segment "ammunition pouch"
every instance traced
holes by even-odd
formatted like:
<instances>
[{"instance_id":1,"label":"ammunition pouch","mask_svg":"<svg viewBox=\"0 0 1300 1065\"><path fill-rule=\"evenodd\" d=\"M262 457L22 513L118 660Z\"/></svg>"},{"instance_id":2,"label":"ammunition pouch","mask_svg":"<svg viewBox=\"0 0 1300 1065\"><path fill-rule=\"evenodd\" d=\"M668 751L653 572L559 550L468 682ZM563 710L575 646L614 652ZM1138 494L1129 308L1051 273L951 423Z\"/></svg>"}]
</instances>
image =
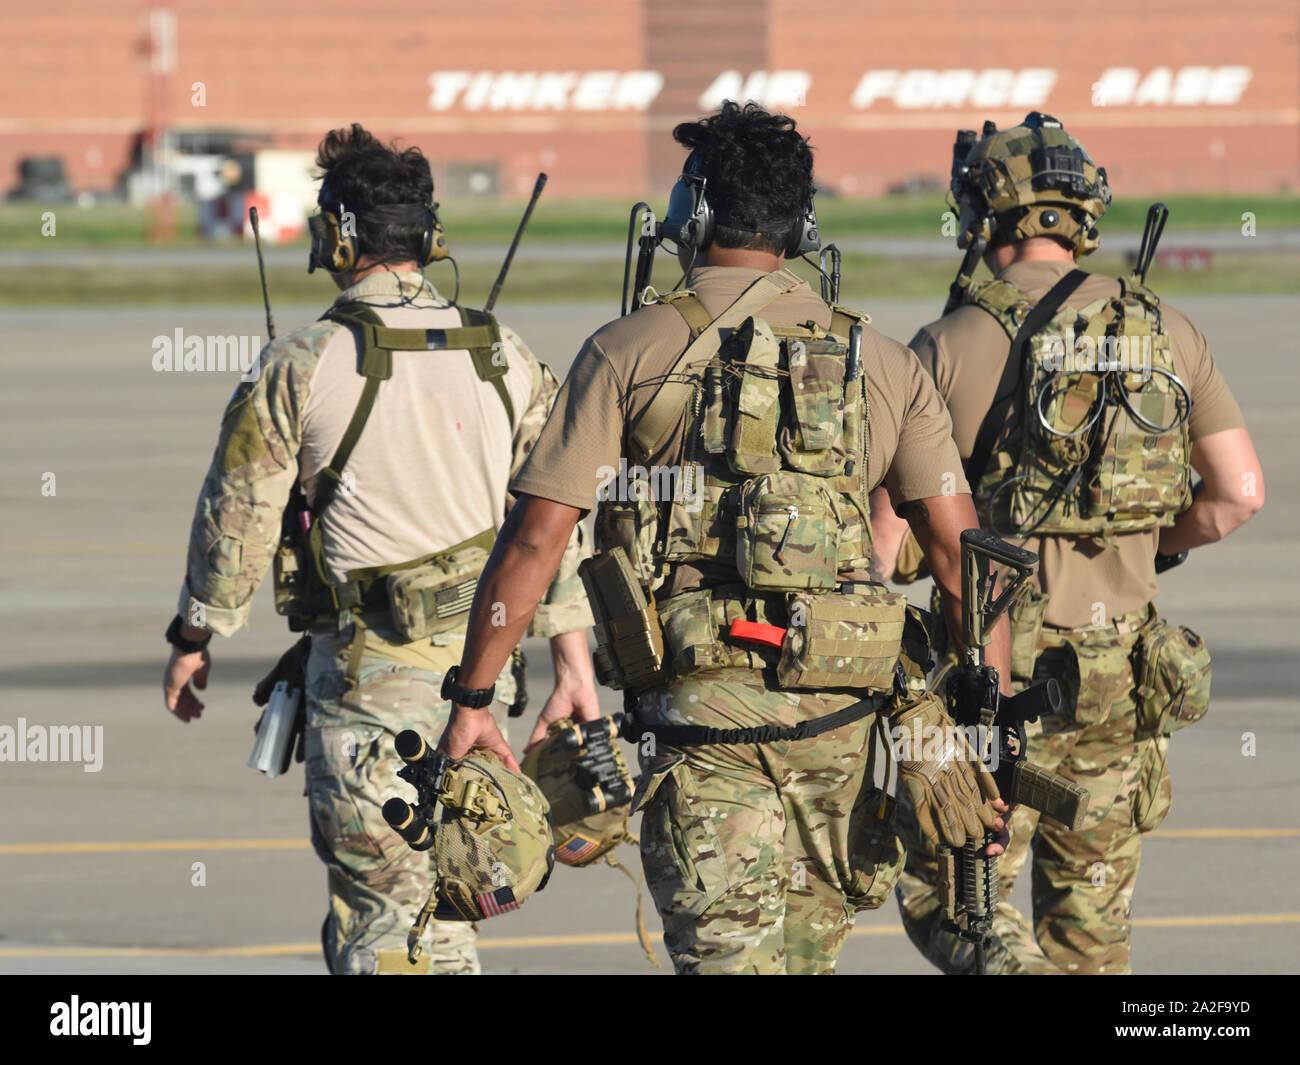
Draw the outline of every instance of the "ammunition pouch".
<instances>
[{"instance_id":1,"label":"ammunition pouch","mask_svg":"<svg viewBox=\"0 0 1300 1065\"><path fill-rule=\"evenodd\" d=\"M795 594L789 604L790 622L775 673L780 688L838 689L845 688L887 692L894 688L902 643L907 604L905 596L868 585L856 585L869 591L865 593Z\"/></svg>"},{"instance_id":2,"label":"ammunition pouch","mask_svg":"<svg viewBox=\"0 0 1300 1065\"><path fill-rule=\"evenodd\" d=\"M601 684L616 690L647 688L665 682L670 675L666 667L662 629L654 600L646 595L623 548L614 547L580 563L579 570L593 614L597 648L592 657L596 678Z\"/></svg>"},{"instance_id":3,"label":"ammunition pouch","mask_svg":"<svg viewBox=\"0 0 1300 1065\"><path fill-rule=\"evenodd\" d=\"M1135 674L1137 682L1137 722L1139 735L1151 737L1166 736L1179 729L1200 720L1208 711L1211 681L1211 658L1202 638L1185 626L1175 626L1156 616L1142 632L1138 644Z\"/></svg>"}]
</instances>

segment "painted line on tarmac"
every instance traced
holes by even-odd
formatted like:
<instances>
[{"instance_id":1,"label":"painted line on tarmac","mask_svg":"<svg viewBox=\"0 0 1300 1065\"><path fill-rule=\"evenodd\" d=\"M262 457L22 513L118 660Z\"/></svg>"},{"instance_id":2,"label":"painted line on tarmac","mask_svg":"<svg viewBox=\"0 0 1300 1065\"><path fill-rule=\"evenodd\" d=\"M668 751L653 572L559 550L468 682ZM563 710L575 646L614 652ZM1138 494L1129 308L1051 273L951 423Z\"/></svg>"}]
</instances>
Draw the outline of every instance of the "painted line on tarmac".
<instances>
[{"instance_id":1,"label":"painted line on tarmac","mask_svg":"<svg viewBox=\"0 0 1300 1065\"><path fill-rule=\"evenodd\" d=\"M0 958L73 957L258 957L316 955L320 950L319 942L306 942L215 948L0 948ZM479 950L504 949L530 949L581 946L621 946L638 944L637 935L629 933L596 933L592 934L481 938L476 942ZM1299 913L1138 918L1133 922L1135 927L1144 928L1238 927L1300 924ZM902 936L904 931L902 926L853 928L851 936ZM651 937L658 937L661 933L654 931Z\"/></svg>"},{"instance_id":2,"label":"painted line on tarmac","mask_svg":"<svg viewBox=\"0 0 1300 1065\"><path fill-rule=\"evenodd\" d=\"M165 852L205 850L290 850L311 849L309 840L295 838L213 840L68 842L0 844L0 855ZM1206 828L1159 830L1151 834L1147 839L1214 839L1293 838L1300 837L1300 828Z\"/></svg>"}]
</instances>

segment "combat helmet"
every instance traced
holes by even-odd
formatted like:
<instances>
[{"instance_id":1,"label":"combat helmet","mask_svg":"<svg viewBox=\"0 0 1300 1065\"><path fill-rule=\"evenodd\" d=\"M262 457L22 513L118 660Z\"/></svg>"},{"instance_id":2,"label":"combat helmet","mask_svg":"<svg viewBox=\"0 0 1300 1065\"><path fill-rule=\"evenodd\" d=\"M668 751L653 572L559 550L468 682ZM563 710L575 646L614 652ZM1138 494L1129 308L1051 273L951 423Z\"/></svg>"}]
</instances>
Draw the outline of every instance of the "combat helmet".
<instances>
[{"instance_id":1,"label":"combat helmet","mask_svg":"<svg viewBox=\"0 0 1300 1065\"><path fill-rule=\"evenodd\" d=\"M420 955L419 939L430 916L439 920L483 921L515 909L546 885L554 864L555 852L546 797L530 778L506 768L493 753L477 751L458 762L432 749L418 733L408 729L396 737L396 750L407 764L397 774L417 788L415 804L394 796L382 807L385 819L415 851L433 849L435 880L430 896L407 940L412 962Z\"/></svg>"},{"instance_id":2,"label":"combat helmet","mask_svg":"<svg viewBox=\"0 0 1300 1065\"><path fill-rule=\"evenodd\" d=\"M981 248L997 236L999 244L1039 236L1059 237L1072 245L1079 256L1097 249L1101 240L1096 225L1111 201L1105 168L1097 167L1082 145L1052 116L1037 111L1029 113L1020 125L999 132L993 122L986 122L979 139L971 129L957 132L949 195L959 211L957 243L963 250L977 243Z\"/></svg>"},{"instance_id":3,"label":"combat helmet","mask_svg":"<svg viewBox=\"0 0 1300 1065\"><path fill-rule=\"evenodd\" d=\"M640 882L612 853L621 842L635 846L639 842L628 826L635 782L616 740L623 722L622 713L588 722L577 722L567 717L551 724L544 739L529 751L521 770L535 781L550 804L557 859L564 864L579 868L602 861L625 874L637 889L635 924L639 943L648 961L659 967L644 924Z\"/></svg>"},{"instance_id":4,"label":"combat helmet","mask_svg":"<svg viewBox=\"0 0 1300 1065\"><path fill-rule=\"evenodd\" d=\"M523 772L537 783L550 805L557 859L564 864L580 867L597 861L630 836L628 824L633 787L632 777L625 758L614 740L617 722L605 716L595 721L579 723L567 717L551 724L545 738L529 751L522 765Z\"/></svg>"}]
</instances>

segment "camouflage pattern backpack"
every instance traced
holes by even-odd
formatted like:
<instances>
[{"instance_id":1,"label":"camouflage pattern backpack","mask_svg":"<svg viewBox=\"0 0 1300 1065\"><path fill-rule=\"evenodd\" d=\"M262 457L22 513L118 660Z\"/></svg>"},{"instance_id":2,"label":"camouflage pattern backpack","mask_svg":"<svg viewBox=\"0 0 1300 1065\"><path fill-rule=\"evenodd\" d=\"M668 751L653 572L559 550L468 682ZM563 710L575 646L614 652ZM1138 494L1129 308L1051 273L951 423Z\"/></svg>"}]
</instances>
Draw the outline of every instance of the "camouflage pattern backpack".
<instances>
[{"instance_id":1,"label":"camouflage pattern backpack","mask_svg":"<svg viewBox=\"0 0 1300 1065\"><path fill-rule=\"evenodd\" d=\"M1081 308L1062 307L1023 346L1012 427L981 469L974 468L981 457L977 452L968 471L982 525L1010 537L1050 534L1103 536L1167 525L1190 504L1190 442L1187 421L1191 402L1186 386L1177 378L1157 296L1133 280L1121 280L1120 295L1096 300ZM1013 342L1034 305L1026 294L1002 279L971 285L966 300L997 318Z\"/></svg>"}]
</instances>

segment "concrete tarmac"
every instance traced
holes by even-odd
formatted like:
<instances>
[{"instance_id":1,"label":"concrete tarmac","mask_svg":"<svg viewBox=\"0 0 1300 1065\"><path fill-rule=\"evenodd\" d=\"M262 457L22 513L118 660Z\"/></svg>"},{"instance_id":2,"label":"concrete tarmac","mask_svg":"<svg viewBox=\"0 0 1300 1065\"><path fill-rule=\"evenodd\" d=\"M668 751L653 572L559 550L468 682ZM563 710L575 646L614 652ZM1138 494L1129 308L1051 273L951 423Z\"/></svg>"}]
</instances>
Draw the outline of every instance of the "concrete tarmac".
<instances>
[{"instance_id":1,"label":"concrete tarmac","mask_svg":"<svg viewBox=\"0 0 1300 1065\"><path fill-rule=\"evenodd\" d=\"M151 368L154 336L263 333L258 309L149 307L81 312L32 308L3 313L0 493L0 726L102 725L102 745L83 763L0 762L0 973L324 973L317 938L326 903L324 870L309 847L301 768L270 781L245 768L255 716L250 690L290 639L263 588L246 631L215 644L203 718L183 726L161 706L162 632L174 612L193 504L236 372L158 373ZM1173 738L1174 810L1163 827L1148 837L1135 899L1134 966L1144 973L1280 973L1300 970L1300 718L1296 714L1298 494L1293 462L1300 379L1294 360L1300 306L1293 296L1188 299L1180 305L1204 331L1247 418L1268 478L1268 505L1255 521L1223 543L1202 550L1162 580L1161 611L1204 635L1214 654L1214 705L1207 719ZM497 973L651 973L633 940L634 890L619 872L601 867L558 870L550 887L517 912L483 925L483 969ZM562 375L585 335L617 311L614 296L599 304L501 309L501 313ZM839 965L842 973L923 973L931 971L905 940L893 903L860 918ZM851 296L846 301L871 311L877 329L904 340L938 309L930 304L876 302ZM531 716L549 692L549 660L543 643L531 643ZM319 309L285 306L275 312L283 330L310 322ZM621 705L616 693L601 692L608 711ZM1028 906L1026 875L1015 897Z\"/></svg>"}]
</instances>

